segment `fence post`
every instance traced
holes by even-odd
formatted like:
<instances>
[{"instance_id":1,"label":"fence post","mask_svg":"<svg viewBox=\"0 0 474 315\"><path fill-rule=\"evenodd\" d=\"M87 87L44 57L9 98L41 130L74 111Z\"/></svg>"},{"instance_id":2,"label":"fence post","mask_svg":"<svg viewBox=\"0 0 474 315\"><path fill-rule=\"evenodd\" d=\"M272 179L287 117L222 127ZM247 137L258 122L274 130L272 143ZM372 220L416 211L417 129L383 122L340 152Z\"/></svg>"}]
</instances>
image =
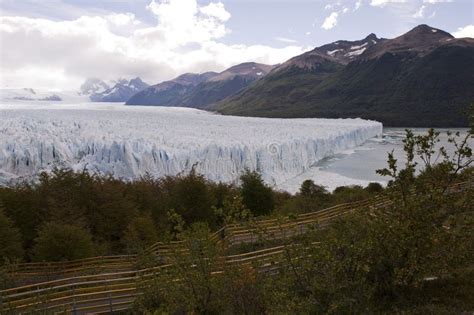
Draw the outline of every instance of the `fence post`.
<instances>
[{"instance_id":1,"label":"fence post","mask_svg":"<svg viewBox=\"0 0 474 315\"><path fill-rule=\"evenodd\" d=\"M73 300L72 311L73 315L77 315L77 309L75 295L75 284L72 284L72 288Z\"/></svg>"},{"instance_id":2,"label":"fence post","mask_svg":"<svg viewBox=\"0 0 474 315\"><path fill-rule=\"evenodd\" d=\"M111 293L109 289L108 288L108 283L106 278L105 281L104 279L106 285L105 285L107 292L108 290L109 305L109 309L110 313L113 313L113 307Z\"/></svg>"},{"instance_id":3,"label":"fence post","mask_svg":"<svg viewBox=\"0 0 474 315\"><path fill-rule=\"evenodd\" d=\"M35 303L35 308L38 309L38 307L41 307L38 305L43 304L44 301L41 301L41 298L39 292L39 285L37 285L36 288L36 298L38 303Z\"/></svg>"}]
</instances>

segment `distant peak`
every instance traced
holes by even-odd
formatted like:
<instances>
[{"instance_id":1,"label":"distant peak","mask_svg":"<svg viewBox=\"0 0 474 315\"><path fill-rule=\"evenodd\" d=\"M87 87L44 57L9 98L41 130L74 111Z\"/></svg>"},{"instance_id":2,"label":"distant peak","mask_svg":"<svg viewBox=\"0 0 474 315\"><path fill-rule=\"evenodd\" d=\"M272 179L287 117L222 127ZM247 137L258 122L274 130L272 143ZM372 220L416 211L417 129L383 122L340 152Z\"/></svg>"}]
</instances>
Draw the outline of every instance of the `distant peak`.
<instances>
[{"instance_id":1,"label":"distant peak","mask_svg":"<svg viewBox=\"0 0 474 315\"><path fill-rule=\"evenodd\" d=\"M421 24L417 26L412 29L412 31L429 31L435 28L428 26L430 25L425 24Z\"/></svg>"},{"instance_id":2,"label":"distant peak","mask_svg":"<svg viewBox=\"0 0 474 315\"><path fill-rule=\"evenodd\" d=\"M420 36L425 36L434 35L438 37L447 37L451 38L454 37L450 34L444 31L430 26L425 24L420 24L405 34L405 35Z\"/></svg>"},{"instance_id":3,"label":"distant peak","mask_svg":"<svg viewBox=\"0 0 474 315\"><path fill-rule=\"evenodd\" d=\"M130 80L130 83L136 83L134 82L139 83L144 83L144 82L140 77L136 77L136 78Z\"/></svg>"},{"instance_id":4,"label":"distant peak","mask_svg":"<svg viewBox=\"0 0 474 315\"><path fill-rule=\"evenodd\" d=\"M365 39L366 40L376 40L379 38L375 35L377 34L372 33L368 35Z\"/></svg>"}]
</instances>

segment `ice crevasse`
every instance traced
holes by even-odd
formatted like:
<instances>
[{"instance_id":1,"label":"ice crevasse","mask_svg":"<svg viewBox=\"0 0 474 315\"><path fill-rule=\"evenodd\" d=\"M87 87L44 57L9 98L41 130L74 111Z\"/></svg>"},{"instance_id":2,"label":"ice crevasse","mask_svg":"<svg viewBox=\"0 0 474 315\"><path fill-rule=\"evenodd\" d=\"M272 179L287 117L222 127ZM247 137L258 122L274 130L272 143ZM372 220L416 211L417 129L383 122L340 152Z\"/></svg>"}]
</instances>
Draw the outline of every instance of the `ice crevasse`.
<instances>
[{"instance_id":1,"label":"ice crevasse","mask_svg":"<svg viewBox=\"0 0 474 315\"><path fill-rule=\"evenodd\" d=\"M42 171L47 171L55 167L67 167L77 171L85 170L128 180L132 180L148 174L155 177L188 173L193 167L211 181L235 182L245 169L259 171L267 183L277 187L286 181L305 172L323 158L359 145L370 138L381 135L382 123L358 119L276 119L224 116L198 110L181 108L147 107L100 104L52 105L5 105L0 105L0 184L23 178L32 178Z\"/></svg>"}]
</instances>

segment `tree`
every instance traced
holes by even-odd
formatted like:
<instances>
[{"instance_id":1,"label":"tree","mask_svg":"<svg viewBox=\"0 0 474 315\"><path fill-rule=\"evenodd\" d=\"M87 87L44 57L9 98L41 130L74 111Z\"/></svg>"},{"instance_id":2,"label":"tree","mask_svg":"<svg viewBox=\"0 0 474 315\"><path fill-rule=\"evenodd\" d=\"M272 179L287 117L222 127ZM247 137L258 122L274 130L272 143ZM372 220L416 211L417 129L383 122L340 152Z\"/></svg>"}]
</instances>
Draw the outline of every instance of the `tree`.
<instances>
[{"instance_id":1,"label":"tree","mask_svg":"<svg viewBox=\"0 0 474 315\"><path fill-rule=\"evenodd\" d=\"M156 242L157 242L158 238L156 228L150 216L141 216L133 219L128 226L124 234L123 241L125 248L128 253L141 253L147 248Z\"/></svg>"},{"instance_id":2,"label":"tree","mask_svg":"<svg viewBox=\"0 0 474 315\"><path fill-rule=\"evenodd\" d=\"M123 243L121 242L128 225L137 215L137 211L134 204L130 199L125 189L125 185L121 181L110 178L100 180L98 191L98 206L94 208L88 216L90 221L89 225L96 241L106 241L105 245L108 246L110 251L115 253L123 251Z\"/></svg>"},{"instance_id":3,"label":"tree","mask_svg":"<svg viewBox=\"0 0 474 315\"><path fill-rule=\"evenodd\" d=\"M213 272L220 269L221 261L219 248L211 238L211 234L207 226L203 223L195 223L177 236L183 243L183 247L173 248L169 254L170 265L158 273L151 283L145 290L145 294L136 302L136 313L154 312L158 309L160 313L181 314L221 314L225 303L219 296L223 286Z\"/></svg>"},{"instance_id":4,"label":"tree","mask_svg":"<svg viewBox=\"0 0 474 315\"><path fill-rule=\"evenodd\" d=\"M300 188L300 195L307 197L324 197L328 195L329 193L324 186L316 185L313 181L308 179L303 182Z\"/></svg>"},{"instance_id":5,"label":"tree","mask_svg":"<svg viewBox=\"0 0 474 315\"><path fill-rule=\"evenodd\" d=\"M23 256L23 251L20 231L14 226L12 221L5 215L3 210L4 209L0 208L0 257L2 258L0 261L0 265L6 262L4 261L9 260L21 259Z\"/></svg>"},{"instance_id":6,"label":"tree","mask_svg":"<svg viewBox=\"0 0 474 315\"><path fill-rule=\"evenodd\" d=\"M370 182L365 189L367 192L377 194L382 192L383 191L383 187L380 183L374 182Z\"/></svg>"},{"instance_id":7,"label":"tree","mask_svg":"<svg viewBox=\"0 0 474 315\"><path fill-rule=\"evenodd\" d=\"M209 186L209 182L201 175L197 173L193 168L189 174L182 177L178 177L171 193L172 203L171 209L174 209L177 213L181 215L184 220L188 225L194 222L206 222L211 226L215 226L215 217L212 208L214 201Z\"/></svg>"},{"instance_id":8,"label":"tree","mask_svg":"<svg viewBox=\"0 0 474 315\"><path fill-rule=\"evenodd\" d=\"M41 228L35 241L35 245L33 249L34 255L34 259L38 261L65 261L89 257L94 254L94 246L91 235L88 231L76 226L68 225L63 225L55 223L50 223L45 225Z\"/></svg>"},{"instance_id":9,"label":"tree","mask_svg":"<svg viewBox=\"0 0 474 315\"><path fill-rule=\"evenodd\" d=\"M86 204L93 200L93 195L90 189L84 192L90 185L92 178L86 172L76 173L69 169L59 169L55 168L50 175L45 172L41 173L39 178L40 184L38 187L38 195L40 196L39 207L43 209L46 222L55 222L61 224L69 224L85 226L86 222Z\"/></svg>"},{"instance_id":10,"label":"tree","mask_svg":"<svg viewBox=\"0 0 474 315\"><path fill-rule=\"evenodd\" d=\"M244 174L240 177L241 183L241 194L243 199L243 203L247 209L248 209L256 216L269 214L274 210L275 204L273 192L271 188L265 185L259 173L246 170Z\"/></svg>"}]
</instances>

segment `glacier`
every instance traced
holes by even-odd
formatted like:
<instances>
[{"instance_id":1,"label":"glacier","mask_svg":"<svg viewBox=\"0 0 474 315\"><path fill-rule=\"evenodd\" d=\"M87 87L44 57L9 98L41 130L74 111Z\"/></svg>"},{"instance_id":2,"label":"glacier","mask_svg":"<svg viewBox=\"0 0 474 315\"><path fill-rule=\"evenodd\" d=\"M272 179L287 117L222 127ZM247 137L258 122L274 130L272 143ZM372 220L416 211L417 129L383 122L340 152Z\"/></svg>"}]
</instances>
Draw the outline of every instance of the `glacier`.
<instances>
[{"instance_id":1,"label":"glacier","mask_svg":"<svg viewBox=\"0 0 474 315\"><path fill-rule=\"evenodd\" d=\"M101 174L110 174L117 178L132 180L148 174L155 177L188 173L193 168L210 180L231 183L237 182L244 169L259 171L267 183L277 188L295 190L287 185L312 169L319 161L336 153L353 148L372 138L382 135L382 123L359 119L280 119L225 116L195 109L139 106L132 107L109 103L54 104L42 102L0 103L0 183L6 184L15 181L33 178L43 171L49 171L56 167L67 167L77 171L84 170Z\"/></svg>"}]
</instances>

